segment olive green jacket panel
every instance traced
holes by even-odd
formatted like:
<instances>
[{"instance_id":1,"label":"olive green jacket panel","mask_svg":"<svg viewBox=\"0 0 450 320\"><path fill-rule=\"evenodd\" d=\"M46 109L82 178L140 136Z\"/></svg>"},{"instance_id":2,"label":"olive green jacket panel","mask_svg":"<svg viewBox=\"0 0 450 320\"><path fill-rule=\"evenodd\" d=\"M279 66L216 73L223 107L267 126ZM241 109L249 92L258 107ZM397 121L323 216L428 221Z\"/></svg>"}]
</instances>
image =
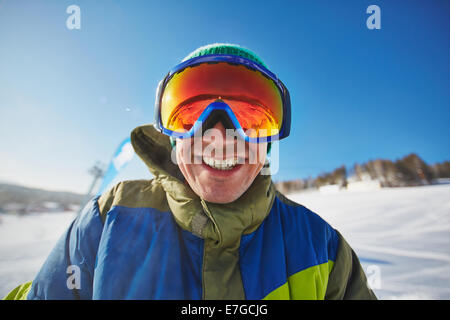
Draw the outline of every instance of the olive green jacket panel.
<instances>
[{"instance_id":1,"label":"olive green jacket panel","mask_svg":"<svg viewBox=\"0 0 450 320\"><path fill-rule=\"evenodd\" d=\"M377 299L374 293L369 287L366 276L358 258L354 251L340 233L336 231L339 236L339 244L336 261L330 274L328 285L325 296L325 299L330 300L372 300Z\"/></svg>"}]
</instances>

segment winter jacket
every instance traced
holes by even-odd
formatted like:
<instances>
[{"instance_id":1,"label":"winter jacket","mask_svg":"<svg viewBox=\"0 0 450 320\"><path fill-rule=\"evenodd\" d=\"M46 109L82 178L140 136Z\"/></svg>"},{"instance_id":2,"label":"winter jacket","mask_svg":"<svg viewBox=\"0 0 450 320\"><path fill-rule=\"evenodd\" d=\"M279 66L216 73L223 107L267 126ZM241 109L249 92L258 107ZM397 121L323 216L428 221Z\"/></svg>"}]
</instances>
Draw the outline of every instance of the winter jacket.
<instances>
[{"instance_id":1,"label":"winter jacket","mask_svg":"<svg viewBox=\"0 0 450 320\"><path fill-rule=\"evenodd\" d=\"M144 125L133 130L131 137L134 150L148 166L155 179L121 182L106 193L92 199L59 240L34 280L15 289L8 295L8 299L239 299L376 299L375 295L368 287L365 275L356 255L342 235L315 213L301 205L289 200L276 190L270 176L258 175L248 190L236 201L226 204L214 204L199 198L188 186L176 164L171 161L171 145L168 137L159 133L152 125Z\"/></svg>"}]
</instances>

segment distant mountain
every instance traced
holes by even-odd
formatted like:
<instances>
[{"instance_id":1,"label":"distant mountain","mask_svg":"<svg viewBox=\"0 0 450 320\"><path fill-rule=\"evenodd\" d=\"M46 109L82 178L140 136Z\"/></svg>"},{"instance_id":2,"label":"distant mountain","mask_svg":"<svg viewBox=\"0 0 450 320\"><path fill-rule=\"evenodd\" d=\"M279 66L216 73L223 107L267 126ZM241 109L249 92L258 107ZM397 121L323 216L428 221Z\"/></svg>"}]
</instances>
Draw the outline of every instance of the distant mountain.
<instances>
[{"instance_id":1,"label":"distant mountain","mask_svg":"<svg viewBox=\"0 0 450 320\"><path fill-rule=\"evenodd\" d=\"M380 187L399 187L416 186L440 183L441 181L450 179L450 161L446 161L429 165L423 161L416 153L412 153L402 158L394 161L383 159L379 159L371 160L362 164L357 164L349 168L342 166L331 172L323 173L315 178L289 180L275 183L277 189L283 193L288 193L295 192L307 189L318 189L322 187L332 185L341 188L346 188L349 183L374 181L378 182Z\"/></svg>"},{"instance_id":2,"label":"distant mountain","mask_svg":"<svg viewBox=\"0 0 450 320\"><path fill-rule=\"evenodd\" d=\"M0 183L0 212L14 212L23 213L44 211L48 211L49 209L60 210L69 210L77 206L81 205L85 195L69 192L52 191L35 188L26 187L9 183Z\"/></svg>"}]
</instances>

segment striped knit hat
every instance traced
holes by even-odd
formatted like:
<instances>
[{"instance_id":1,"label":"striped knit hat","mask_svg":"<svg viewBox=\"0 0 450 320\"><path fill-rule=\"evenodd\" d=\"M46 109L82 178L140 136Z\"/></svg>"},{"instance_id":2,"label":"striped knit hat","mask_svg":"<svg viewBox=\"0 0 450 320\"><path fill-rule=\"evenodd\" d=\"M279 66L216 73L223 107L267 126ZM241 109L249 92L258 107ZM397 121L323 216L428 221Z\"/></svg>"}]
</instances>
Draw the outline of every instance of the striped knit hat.
<instances>
[{"instance_id":1,"label":"striped knit hat","mask_svg":"<svg viewBox=\"0 0 450 320\"><path fill-rule=\"evenodd\" d=\"M245 48L235 44L221 43L214 43L216 44L211 44L203 46L197 49L184 58L182 61L183 62L192 58L212 54L221 54L234 55L246 58L255 62L267 68L264 62L253 52Z\"/></svg>"}]
</instances>

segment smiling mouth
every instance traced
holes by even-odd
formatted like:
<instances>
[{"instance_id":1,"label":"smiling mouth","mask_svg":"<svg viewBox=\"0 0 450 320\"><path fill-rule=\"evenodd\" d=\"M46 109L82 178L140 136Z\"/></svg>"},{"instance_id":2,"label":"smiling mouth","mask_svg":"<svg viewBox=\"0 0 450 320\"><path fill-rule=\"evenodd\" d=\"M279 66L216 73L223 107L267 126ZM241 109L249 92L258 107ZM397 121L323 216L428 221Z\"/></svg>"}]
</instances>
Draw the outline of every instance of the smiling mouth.
<instances>
[{"instance_id":1,"label":"smiling mouth","mask_svg":"<svg viewBox=\"0 0 450 320\"><path fill-rule=\"evenodd\" d=\"M235 158L225 159L221 160L203 156L202 158L204 163L208 166L214 169L226 171L228 170L232 170L234 168L239 164L242 164Z\"/></svg>"}]
</instances>

